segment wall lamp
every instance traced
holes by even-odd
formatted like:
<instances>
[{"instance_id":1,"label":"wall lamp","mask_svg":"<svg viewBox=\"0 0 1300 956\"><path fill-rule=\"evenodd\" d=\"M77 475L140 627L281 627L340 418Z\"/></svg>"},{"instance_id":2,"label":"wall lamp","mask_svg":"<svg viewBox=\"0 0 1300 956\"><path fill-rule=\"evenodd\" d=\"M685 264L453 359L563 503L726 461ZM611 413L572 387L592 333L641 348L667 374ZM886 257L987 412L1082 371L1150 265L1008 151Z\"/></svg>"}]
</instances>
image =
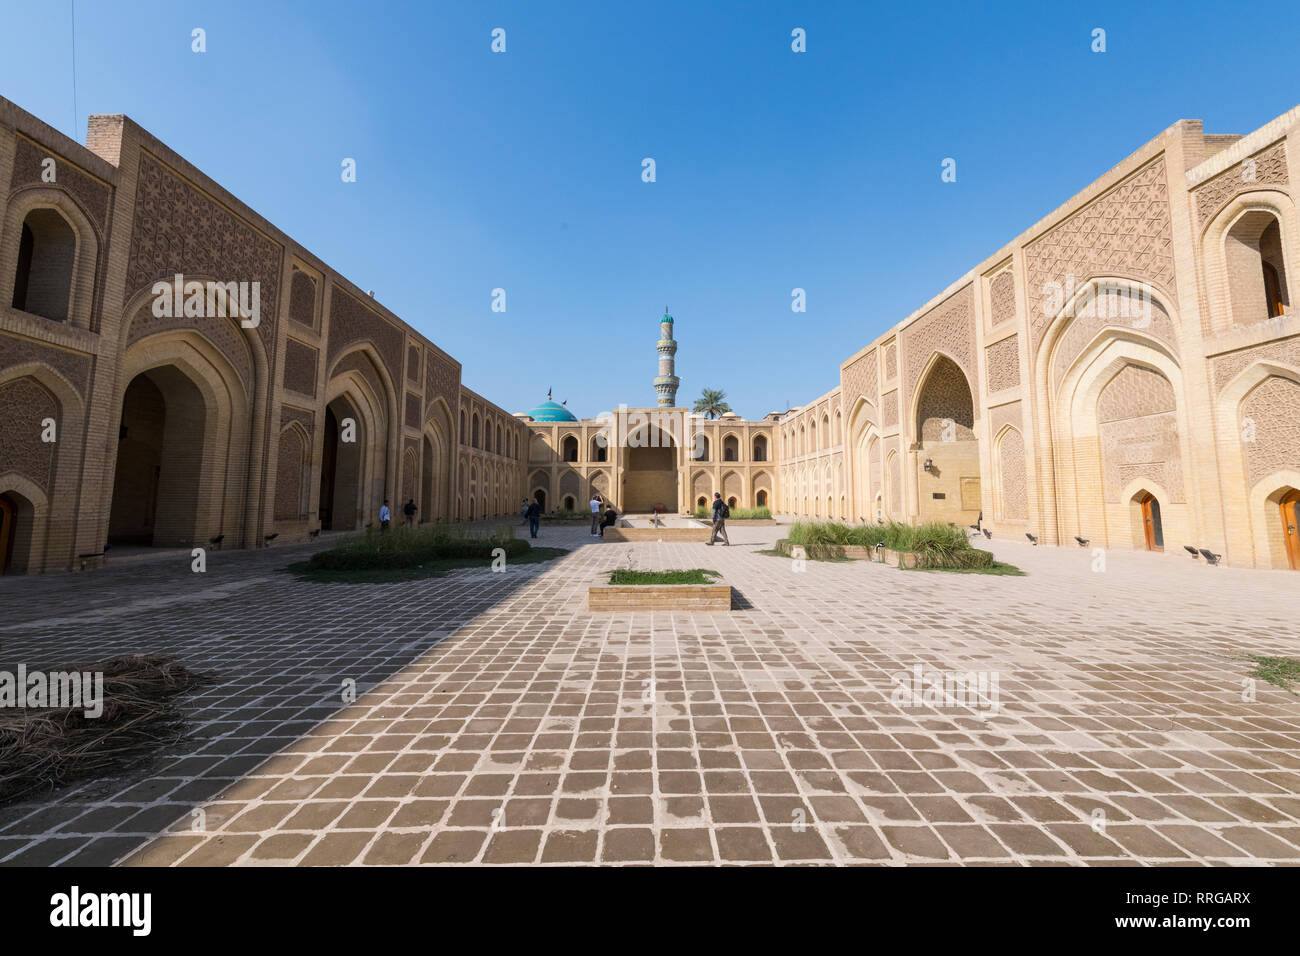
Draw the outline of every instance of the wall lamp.
<instances>
[{"instance_id":1,"label":"wall lamp","mask_svg":"<svg viewBox=\"0 0 1300 956\"><path fill-rule=\"evenodd\" d=\"M931 472L933 463L932 458L927 458L923 464L923 468L925 472Z\"/></svg>"}]
</instances>

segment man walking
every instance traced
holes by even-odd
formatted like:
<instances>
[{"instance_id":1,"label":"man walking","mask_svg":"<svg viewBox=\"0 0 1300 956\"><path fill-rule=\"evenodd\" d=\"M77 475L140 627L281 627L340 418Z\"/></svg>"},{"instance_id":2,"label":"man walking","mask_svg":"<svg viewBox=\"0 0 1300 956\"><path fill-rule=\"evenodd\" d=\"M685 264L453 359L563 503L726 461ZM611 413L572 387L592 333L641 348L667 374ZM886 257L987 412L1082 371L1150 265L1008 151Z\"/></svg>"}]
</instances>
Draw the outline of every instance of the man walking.
<instances>
[{"instance_id":1,"label":"man walking","mask_svg":"<svg viewBox=\"0 0 1300 956\"><path fill-rule=\"evenodd\" d=\"M531 538L538 538L538 533L541 509L537 501L533 500L528 505L525 513L529 523L530 533Z\"/></svg>"},{"instance_id":2,"label":"man walking","mask_svg":"<svg viewBox=\"0 0 1300 956\"><path fill-rule=\"evenodd\" d=\"M414 518L417 509L413 497L404 505L405 526L412 527L414 523Z\"/></svg>"},{"instance_id":3,"label":"man walking","mask_svg":"<svg viewBox=\"0 0 1300 956\"><path fill-rule=\"evenodd\" d=\"M386 532L389 527L391 519L391 513L388 499L385 499L379 512L379 516L381 528L381 532Z\"/></svg>"},{"instance_id":4,"label":"man walking","mask_svg":"<svg viewBox=\"0 0 1300 956\"><path fill-rule=\"evenodd\" d=\"M599 530L601 518L602 506L602 500L600 495L596 492L592 497L589 503L591 514L591 536L599 536Z\"/></svg>"},{"instance_id":5,"label":"man walking","mask_svg":"<svg viewBox=\"0 0 1300 956\"><path fill-rule=\"evenodd\" d=\"M725 520L730 516L730 510L728 506L721 498L720 493L715 492L712 507L712 517L713 523L711 537L707 544L711 547L720 535L723 541L723 546L729 546L729 540L725 527Z\"/></svg>"}]
</instances>

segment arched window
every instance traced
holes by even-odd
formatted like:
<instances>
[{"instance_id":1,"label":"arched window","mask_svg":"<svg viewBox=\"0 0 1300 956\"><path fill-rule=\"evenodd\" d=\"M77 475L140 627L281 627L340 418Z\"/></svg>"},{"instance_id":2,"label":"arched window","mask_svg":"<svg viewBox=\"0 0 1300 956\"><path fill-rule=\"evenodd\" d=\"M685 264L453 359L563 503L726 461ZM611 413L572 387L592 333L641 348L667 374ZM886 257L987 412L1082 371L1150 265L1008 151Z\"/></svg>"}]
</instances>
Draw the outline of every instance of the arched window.
<instances>
[{"instance_id":1,"label":"arched window","mask_svg":"<svg viewBox=\"0 0 1300 956\"><path fill-rule=\"evenodd\" d=\"M471 424L471 445L476 448L481 447L480 442L480 422L478 414L475 412L472 417Z\"/></svg>"},{"instance_id":2,"label":"arched window","mask_svg":"<svg viewBox=\"0 0 1300 956\"><path fill-rule=\"evenodd\" d=\"M1282 315L1290 309L1290 302L1279 220L1269 210L1255 209L1240 217L1228 232L1224 246L1225 250L1232 323L1247 324Z\"/></svg>"},{"instance_id":3,"label":"arched window","mask_svg":"<svg viewBox=\"0 0 1300 956\"><path fill-rule=\"evenodd\" d=\"M753 461L759 462L767 460L767 438L763 435L757 435L753 441Z\"/></svg>"},{"instance_id":4,"label":"arched window","mask_svg":"<svg viewBox=\"0 0 1300 956\"><path fill-rule=\"evenodd\" d=\"M697 498L697 507L704 508L707 506L707 496L702 495Z\"/></svg>"},{"instance_id":5,"label":"arched window","mask_svg":"<svg viewBox=\"0 0 1300 956\"><path fill-rule=\"evenodd\" d=\"M576 501L572 495L567 495L563 500L563 506L564 510L571 511L575 510Z\"/></svg>"},{"instance_id":6,"label":"arched window","mask_svg":"<svg viewBox=\"0 0 1300 956\"><path fill-rule=\"evenodd\" d=\"M498 454L503 454L502 433L502 429L500 424L497 424L495 434L495 444L494 451Z\"/></svg>"},{"instance_id":7,"label":"arched window","mask_svg":"<svg viewBox=\"0 0 1300 956\"><path fill-rule=\"evenodd\" d=\"M757 507L766 507L768 503L767 491L761 489L756 492L755 501Z\"/></svg>"},{"instance_id":8,"label":"arched window","mask_svg":"<svg viewBox=\"0 0 1300 956\"><path fill-rule=\"evenodd\" d=\"M724 439L723 450L724 456L723 461L739 461L738 455L739 443L735 435L729 435Z\"/></svg>"},{"instance_id":9,"label":"arched window","mask_svg":"<svg viewBox=\"0 0 1300 956\"><path fill-rule=\"evenodd\" d=\"M33 209L24 220L21 232L12 306L16 309L56 321L67 321L76 252L76 234L67 221L54 208Z\"/></svg>"},{"instance_id":10,"label":"arched window","mask_svg":"<svg viewBox=\"0 0 1300 956\"><path fill-rule=\"evenodd\" d=\"M694 460L701 461L706 461L710 460L710 446L709 439L704 434L697 434L695 441L695 451Z\"/></svg>"},{"instance_id":11,"label":"arched window","mask_svg":"<svg viewBox=\"0 0 1300 956\"><path fill-rule=\"evenodd\" d=\"M737 504L737 500L734 496L730 496L727 500L728 507L732 509L736 508Z\"/></svg>"},{"instance_id":12,"label":"arched window","mask_svg":"<svg viewBox=\"0 0 1300 956\"><path fill-rule=\"evenodd\" d=\"M569 462L577 462L579 449L578 444L578 439L571 435L564 438L562 444L562 460Z\"/></svg>"},{"instance_id":13,"label":"arched window","mask_svg":"<svg viewBox=\"0 0 1300 956\"><path fill-rule=\"evenodd\" d=\"M460 413L460 443L465 445L467 436L466 433L466 416L463 410Z\"/></svg>"},{"instance_id":14,"label":"arched window","mask_svg":"<svg viewBox=\"0 0 1300 956\"><path fill-rule=\"evenodd\" d=\"M608 450L606 446L607 440L602 434L593 437L591 444L590 460L594 462L606 462L608 457Z\"/></svg>"}]
</instances>

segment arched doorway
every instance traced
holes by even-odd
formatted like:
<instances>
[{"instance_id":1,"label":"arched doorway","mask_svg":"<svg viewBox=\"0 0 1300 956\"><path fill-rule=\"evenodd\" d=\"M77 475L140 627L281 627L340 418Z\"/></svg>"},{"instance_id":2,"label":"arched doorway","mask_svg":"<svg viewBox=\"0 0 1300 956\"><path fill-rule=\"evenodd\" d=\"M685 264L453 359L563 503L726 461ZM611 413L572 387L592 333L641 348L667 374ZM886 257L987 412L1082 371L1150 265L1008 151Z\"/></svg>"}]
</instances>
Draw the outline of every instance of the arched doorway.
<instances>
[{"instance_id":1,"label":"arched doorway","mask_svg":"<svg viewBox=\"0 0 1300 956\"><path fill-rule=\"evenodd\" d=\"M354 530L358 521L358 506L361 476L361 449L363 445L362 423L356 410L346 397L340 396L328 404L326 408L318 516L321 530Z\"/></svg>"},{"instance_id":2,"label":"arched doorway","mask_svg":"<svg viewBox=\"0 0 1300 956\"><path fill-rule=\"evenodd\" d=\"M426 434L422 440L421 495L420 520L422 523L436 520L439 516L434 503L434 446Z\"/></svg>"},{"instance_id":3,"label":"arched doorway","mask_svg":"<svg viewBox=\"0 0 1300 956\"><path fill-rule=\"evenodd\" d=\"M16 530L17 505L8 494L0 495L0 574L6 573L11 566Z\"/></svg>"},{"instance_id":4,"label":"arched doorway","mask_svg":"<svg viewBox=\"0 0 1300 956\"><path fill-rule=\"evenodd\" d=\"M203 464L208 417L204 396L192 380L173 365L143 371L132 379L123 397L108 538L110 543L143 546L186 546L197 542L201 490L204 483Z\"/></svg>"},{"instance_id":5,"label":"arched doorway","mask_svg":"<svg viewBox=\"0 0 1300 956\"><path fill-rule=\"evenodd\" d=\"M1139 499L1139 503L1146 549L1152 551L1164 551L1163 530L1160 505L1155 496L1149 493L1143 493Z\"/></svg>"},{"instance_id":6,"label":"arched doorway","mask_svg":"<svg viewBox=\"0 0 1300 956\"><path fill-rule=\"evenodd\" d=\"M1292 489L1283 496L1280 502L1280 511L1283 535L1289 567L1294 570L1300 570L1300 490Z\"/></svg>"},{"instance_id":7,"label":"arched doorway","mask_svg":"<svg viewBox=\"0 0 1300 956\"><path fill-rule=\"evenodd\" d=\"M980 448L975 429L973 394L966 375L957 363L943 354L936 354L918 389L915 410L915 434L920 446L916 457L917 507L920 520L951 522L963 527L976 521L981 508L980 467ZM892 517L900 517L901 505L896 509L891 507Z\"/></svg>"},{"instance_id":8,"label":"arched doorway","mask_svg":"<svg viewBox=\"0 0 1300 956\"><path fill-rule=\"evenodd\" d=\"M676 462L676 446L673 436L664 428L646 426L633 432L629 437L623 491L624 511L629 512L649 512L659 507L675 513L679 507L677 488L678 474Z\"/></svg>"},{"instance_id":9,"label":"arched doorway","mask_svg":"<svg viewBox=\"0 0 1300 956\"><path fill-rule=\"evenodd\" d=\"M544 513L546 509L546 491L539 489L534 492L534 497L539 507L540 511Z\"/></svg>"}]
</instances>

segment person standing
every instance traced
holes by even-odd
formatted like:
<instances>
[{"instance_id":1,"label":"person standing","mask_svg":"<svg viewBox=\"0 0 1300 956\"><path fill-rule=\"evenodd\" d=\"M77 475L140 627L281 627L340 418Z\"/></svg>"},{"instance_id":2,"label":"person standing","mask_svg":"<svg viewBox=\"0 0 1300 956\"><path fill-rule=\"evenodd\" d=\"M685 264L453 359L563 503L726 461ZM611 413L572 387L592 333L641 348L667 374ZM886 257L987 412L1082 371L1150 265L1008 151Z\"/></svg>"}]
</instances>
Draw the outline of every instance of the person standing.
<instances>
[{"instance_id":1,"label":"person standing","mask_svg":"<svg viewBox=\"0 0 1300 956\"><path fill-rule=\"evenodd\" d=\"M388 499L385 499L380 509L379 514L381 528L381 532L386 532L389 527L391 519L391 513Z\"/></svg>"},{"instance_id":2,"label":"person standing","mask_svg":"<svg viewBox=\"0 0 1300 956\"><path fill-rule=\"evenodd\" d=\"M525 498L521 500L521 525L528 524L529 499Z\"/></svg>"},{"instance_id":3,"label":"person standing","mask_svg":"<svg viewBox=\"0 0 1300 956\"><path fill-rule=\"evenodd\" d=\"M720 493L715 492L712 507L712 514L713 524L711 536L708 545L712 546L720 535L724 546L729 546L729 540L725 527L725 520L729 517L730 511L728 505L721 498Z\"/></svg>"},{"instance_id":4,"label":"person standing","mask_svg":"<svg viewBox=\"0 0 1300 956\"><path fill-rule=\"evenodd\" d=\"M412 527L414 523L414 517L417 510L413 497L404 505L404 519L406 527Z\"/></svg>"},{"instance_id":5,"label":"person standing","mask_svg":"<svg viewBox=\"0 0 1300 956\"><path fill-rule=\"evenodd\" d=\"M591 527L590 532L592 536L598 536L602 509L602 501L601 497L598 493L593 495L589 503L591 514Z\"/></svg>"},{"instance_id":6,"label":"person standing","mask_svg":"<svg viewBox=\"0 0 1300 956\"><path fill-rule=\"evenodd\" d=\"M526 512L526 516L529 523L530 535L533 539L538 537L541 510L538 501L534 500L529 503Z\"/></svg>"}]
</instances>

